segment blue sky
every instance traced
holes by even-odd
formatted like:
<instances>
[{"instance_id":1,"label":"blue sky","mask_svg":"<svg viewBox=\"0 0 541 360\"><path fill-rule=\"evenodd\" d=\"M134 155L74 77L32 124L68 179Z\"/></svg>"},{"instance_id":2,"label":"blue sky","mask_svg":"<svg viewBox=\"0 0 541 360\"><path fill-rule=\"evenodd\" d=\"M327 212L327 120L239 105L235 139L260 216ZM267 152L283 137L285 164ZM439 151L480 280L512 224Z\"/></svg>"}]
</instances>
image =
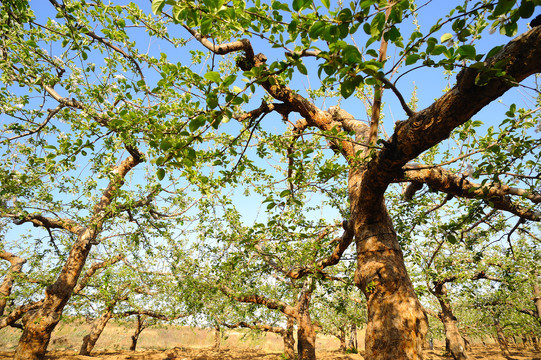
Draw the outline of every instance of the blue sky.
<instances>
[{"instance_id":1,"label":"blue sky","mask_svg":"<svg viewBox=\"0 0 541 360\"><path fill-rule=\"evenodd\" d=\"M446 77L440 69L422 69L410 73L402 78L397 85L408 102L415 85L417 88L418 108L421 109L429 105L437 98L443 94L443 90L449 85L453 85L455 74ZM498 124L503 118L508 106L513 103L530 105L530 99L524 94L530 92L522 88L514 88L504 95L500 102L495 102L481 111L475 118L484 122L486 126ZM384 97L385 104L383 110L385 117L383 125L387 134L391 134L395 121L405 119L405 113L390 90L386 90ZM168 51L171 59L175 58L181 61L190 61L185 49L193 49L206 50L193 39L186 48L178 49L173 49L168 45L150 41L144 39L138 47L154 52ZM444 16L457 2L432 1L422 10L422 14L419 18L419 24L423 32L432 25L435 16ZM256 214L262 215L260 201L238 195L235 200L242 204L242 208L248 223L254 221ZM317 68L309 68L309 76L297 75L290 87L297 89L303 94L306 87L318 87ZM485 36L480 42L477 52L481 53L489 51L494 46L507 43L511 38L495 35ZM362 120L366 119L364 108L359 100L353 97L340 103L342 107ZM261 41L253 40L255 52L264 52L270 61L283 59L283 51L269 48L267 44ZM49 16L54 17L55 12L49 2L35 0L30 3L38 16ZM282 132L284 126L280 118L276 116L270 116L264 120L264 127L270 131ZM36 228L26 227L15 227L8 235L12 237L18 237L23 231L31 230L33 235ZM337 103L339 98L320 100L319 105L325 109ZM239 125L232 121L223 126L223 130L233 133L239 130ZM528 19L522 19L519 23L519 34L527 30ZM398 51L391 47L388 52L391 62L398 56ZM145 11L150 12L150 5L148 1L137 1ZM179 25L176 29L180 36L189 37L189 34ZM438 38L445 33L450 31L450 25L433 35ZM406 35L413 25L404 21L403 25ZM253 102L254 108L258 106L261 98L255 97ZM534 87L533 77L523 83ZM206 72L206 64L200 68L201 75ZM290 119L293 123L297 119L293 114ZM329 218L336 216L330 209ZM45 232L40 236L48 236ZM378 44L372 46L377 49ZM360 29L358 34L363 34Z\"/></svg>"}]
</instances>

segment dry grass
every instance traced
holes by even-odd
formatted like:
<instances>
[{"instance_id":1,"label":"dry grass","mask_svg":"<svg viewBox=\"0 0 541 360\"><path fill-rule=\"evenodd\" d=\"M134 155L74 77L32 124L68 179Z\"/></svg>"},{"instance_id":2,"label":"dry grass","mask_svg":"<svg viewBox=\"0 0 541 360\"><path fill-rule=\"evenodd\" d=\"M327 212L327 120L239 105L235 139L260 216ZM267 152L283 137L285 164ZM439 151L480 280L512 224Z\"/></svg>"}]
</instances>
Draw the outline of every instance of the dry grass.
<instances>
[{"instance_id":1,"label":"dry grass","mask_svg":"<svg viewBox=\"0 0 541 360\"><path fill-rule=\"evenodd\" d=\"M133 327L128 324L113 322L108 325L99 340L91 357L77 355L82 339L90 331L90 324L75 321L71 322L62 322L54 331L49 349L47 360L89 360L93 359L116 360L163 360L167 359L184 360L282 360L283 342L279 336L265 333L254 335L242 330L227 331L219 352L212 349L215 333L211 330L179 326L153 327L145 330L141 335L136 353L128 351L131 342L130 338L133 333ZM541 354L535 352L531 349L520 346L510 346L511 355L505 358L495 344L484 346L476 344L470 352L470 358L474 360L541 360ZM363 360L362 354L364 333L359 332L361 354L342 354L337 351L339 344L336 338L318 335L316 347L319 360ZM21 332L16 329L0 329L0 360L6 360L11 358ZM443 343L435 341L436 349L431 351L425 351L425 360L444 360L451 359L444 354Z\"/></svg>"}]
</instances>

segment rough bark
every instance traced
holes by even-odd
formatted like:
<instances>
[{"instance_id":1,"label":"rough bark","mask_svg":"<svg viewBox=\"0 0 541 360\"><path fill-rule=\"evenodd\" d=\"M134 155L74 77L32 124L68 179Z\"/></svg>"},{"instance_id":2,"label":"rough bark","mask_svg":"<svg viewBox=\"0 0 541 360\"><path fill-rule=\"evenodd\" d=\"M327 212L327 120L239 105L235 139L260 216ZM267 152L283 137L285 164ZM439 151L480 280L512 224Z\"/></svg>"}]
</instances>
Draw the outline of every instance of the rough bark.
<instances>
[{"instance_id":1,"label":"rough bark","mask_svg":"<svg viewBox=\"0 0 541 360\"><path fill-rule=\"evenodd\" d=\"M0 316L4 315L5 308L13 286L16 274L20 273L22 269L22 266L26 263L26 259L21 258L15 255L5 251L0 251L0 258L10 262L10 267L2 282L0 286Z\"/></svg>"},{"instance_id":2,"label":"rough bark","mask_svg":"<svg viewBox=\"0 0 541 360\"><path fill-rule=\"evenodd\" d=\"M241 302L260 304L272 310L277 310L289 317L294 318L297 322L297 348L299 360L316 360L315 349L315 329L310 316L309 307L313 290L313 279L307 278L304 282L303 286L295 307L278 300L268 298L258 295L236 295L232 289L224 285L219 287L222 292L231 298Z\"/></svg>"},{"instance_id":3,"label":"rough bark","mask_svg":"<svg viewBox=\"0 0 541 360\"><path fill-rule=\"evenodd\" d=\"M142 316L138 314L137 317L137 325L133 335L131 337L131 341L130 349L131 351L135 351L140 334L146 327L146 316Z\"/></svg>"},{"instance_id":4,"label":"rough bark","mask_svg":"<svg viewBox=\"0 0 541 360\"><path fill-rule=\"evenodd\" d=\"M383 195L376 199L372 197L370 189L358 189L359 181L355 181L355 172L350 181L350 197L357 200L352 202L352 220L354 224L357 252L357 268L355 274L355 282L367 297L368 315L365 342L366 358L382 360L409 359L422 359L422 346L428 326L426 316L418 300L404 264L403 255L395 232L383 201ZM379 204L379 208L368 211L364 204L375 201Z\"/></svg>"},{"instance_id":5,"label":"rough bark","mask_svg":"<svg viewBox=\"0 0 541 360\"><path fill-rule=\"evenodd\" d=\"M60 320L63 309L70 297L91 248L91 242L94 238L95 234L92 229L84 229L80 233L76 241L73 246L66 262L57 281L46 289L44 302L39 308L26 313L23 317L24 330L13 358L17 360L36 360L43 359L49 342L51 334L57 324Z\"/></svg>"},{"instance_id":6,"label":"rough bark","mask_svg":"<svg viewBox=\"0 0 541 360\"><path fill-rule=\"evenodd\" d=\"M499 321L500 320L495 319L494 321L494 325L496 332L496 339L499 345L501 351L504 356L509 356L508 342L503 331L503 329Z\"/></svg>"},{"instance_id":7,"label":"rough bark","mask_svg":"<svg viewBox=\"0 0 541 360\"><path fill-rule=\"evenodd\" d=\"M221 330L219 325L215 325L214 328L214 343L213 348L215 351L219 351L221 346Z\"/></svg>"},{"instance_id":8,"label":"rough bark","mask_svg":"<svg viewBox=\"0 0 541 360\"><path fill-rule=\"evenodd\" d=\"M346 342L346 333L345 328L340 328L339 331L339 333L335 335L339 340L340 342L339 351L345 353L347 349Z\"/></svg>"},{"instance_id":9,"label":"rough bark","mask_svg":"<svg viewBox=\"0 0 541 360\"><path fill-rule=\"evenodd\" d=\"M447 294L447 289L445 283L437 283L434 289L434 293L441 307L441 311L438 315L444 326L446 341L446 345L451 356L456 360L467 360L468 358L466 351L466 344L458 329L457 320L453 313Z\"/></svg>"},{"instance_id":10,"label":"rough bark","mask_svg":"<svg viewBox=\"0 0 541 360\"><path fill-rule=\"evenodd\" d=\"M316 360L315 344L316 334L310 315L309 306L313 289L312 278L306 279L296 307L298 312L297 321L298 357L302 360Z\"/></svg>"},{"instance_id":11,"label":"rough bark","mask_svg":"<svg viewBox=\"0 0 541 360\"><path fill-rule=\"evenodd\" d=\"M14 355L14 360L40 360L44 358L45 354L52 332L60 320L64 308L74 291L90 250L100 231L107 216L106 212L114 197L117 190L123 185L126 174L143 160L142 155L138 150L131 148L127 150L132 154L117 167L115 176L104 191L98 203L94 206L88 227L81 226L70 220L57 220L53 221L44 217L32 215L22 218L19 222L31 222L43 227L44 221L48 221L48 226L57 226L76 235L76 239L72 247L65 263L56 281L45 290L45 297L39 308L28 312L23 317L24 330Z\"/></svg>"},{"instance_id":12,"label":"rough bark","mask_svg":"<svg viewBox=\"0 0 541 360\"><path fill-rule=\"evenodd\" d=\"M422 345L427 329L427 319L417 298L404 264L403 255L384 202L384 194L390 183L401 177L401 168L422 153L446 139L455 128L463 124L487 105L502 95L516 84L507 78L494 78L483 86L475 85L475 79L479 73L478 69L467 68L458 73L456 85L427 108L415 113L409 112L407 120L398 123L389 141L366 162L360 166L353 143L346 140L331 140L335 149L341 153L351 166L348 186L351 208L351 218L357 249L357 265L355 281L367 298L368 318L366 341L366 357L372 360L422 359ZM488 69L501 60L505 60L504 72L518 83L530 75L541 71L541 27L536 27L511 41L498 53L485 62ZM344 123L336 120L329 112L322 111L311 102L281 83L276 77L270 76L258 83L274 98L305 118L305 127L315 127L323 131L346 128ZM246 41L219 50L244 51L244 57L236 64L246 72L255 66L265 67L266 58L263 54L255 55L250 43ZM201 39L202 44L212 51L218 53L218 49L205 42Z\"/></svg>"},{"instance_id":13,"label":"rough bark","mask_svg":"<svg viewBox=\"0 0 541 360\"><path fill-rule=\"evenodd\" d=\"M295 349L294 326L294 319L288 316L287 320L286 329L282 336L284 344L284 353L285 359L291 360L295 360Z\"/></svg>"},{"instance_id":14,"label":"rough bark","mask_svg":"<svg viewBox=\"0 0 541 360\"><path fill-rule=\"evenodd\" d=\"M102 314L102 315L93 322L91 330L89 334L84 337L81 348L78 355L84 355L89 356L99 338L108 322L113 316L114 303L112 305L107 307L107 308Z\"/></svg>"},{"instance_id":15,"label":"rough bark","mask_svg":"<svg viewBox=\"0 0 541 360\"><path fill-rule=\"evenodd\" d=\"M358 343L357 330L357 326L354 322L351 326L350 331L349 348L354 350L357 351L358 349Z\"/></svg>"},{"instance_id":16,"label":"rough bark","mask_svg":"<svg viewBox=\"0 0 541 360\"><path fill-rule=\"evenodd\" d=\"M538 283L534 282L532 286L533 293L534 297L533 299L537 312L537 318L540 323L541 323L541 290ZM534 278L537 279L537 277Z\"/></svg>"}]
</instances>

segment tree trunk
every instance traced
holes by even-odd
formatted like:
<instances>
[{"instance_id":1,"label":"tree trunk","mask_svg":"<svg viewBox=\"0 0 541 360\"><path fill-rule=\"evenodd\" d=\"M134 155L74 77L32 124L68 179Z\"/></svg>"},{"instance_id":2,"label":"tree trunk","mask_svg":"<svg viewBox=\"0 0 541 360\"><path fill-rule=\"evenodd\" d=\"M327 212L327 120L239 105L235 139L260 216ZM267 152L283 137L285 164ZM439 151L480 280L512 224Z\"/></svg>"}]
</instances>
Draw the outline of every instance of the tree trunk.
<instances>
[{"instance_id":1,"label":"tree trunk","mask_svg":"<svg viewBox=\"0 0 541 360\"><path fill-rule=\"evenodd\" d=\"M138 314L137 317L137 325L135 330L134 335L131 336L132 344L131 342L130 349L131 351L135 351L140 333L146 328L145 324L146 316L142 316Z\"/></svg>"},{"instance_id":2,"label":"tree trunk","mask_svg":"<svg viewBox=\"0 0 541 360\"><path fill-rule=\"evenodd\" d=\"M533 285L533 289L534 301L537 312L537 318L540 324L541 324L541 290L538 283L537 282L537 276L535 276Z\"/></svg>"},{"instance_id":3,"label":"tree trunk","mask_svg":"<svg viewBox=\"0 0 541 360\"><path fill-rule=\"evenodd\" d=\"M214 338L214 344L213 348L215 351L219 351L220 350L221 342L221 330L219 325L215 325Z\"/></svg>"},{"instance_id":4,"label":"tree trunk","mask_svg":"<svg viewBox=\"0 0 541 360\"><path fill-rule=\"evenodd\" d=\"M496 331L496 338L500 348L504 356L508 356L509 354L508 343L503 331L503 329L497 319L494 320L494 324Z\"/></svg>"},{"instance_id":5,"label":"tree trunk","mask_svg":"<svg viewBox=\"0 0 541 360\"><path fill-rule=\"evenodd\" d=\"M48 287L45 292L45 298L41 307L28 313L23 316L24 331L19 341L14 357L15 360L40 360L44 358L51 334L58 322L60 321L63 309L70 298L78 279L92 245L90 241L94 239L94 231L89 229L80 230L78 237L71 250L67 260L59 276L54 284Z\"/></svg>"},{"instance_id":6,"label":"tree trunk","mask_svg":"<svg viewBox=\"0 0 541 360\"><path fill-rule=\"evenodd\" d=\"M348 347L349 348L356 351L357 349L358 351L357 329L357 328L356 324L353 323L351 326L350 331L350 337Z\"/></svg>"},{"instance_id":7,"label":"tree trunk","mask_svg":"<svg viewBox=\"0 0 541 360\"><path fill-rule=\"evenodd\" d=\"M340 344L339 351L345 353L347 349L346 340L346 332L344 328L340 328L339 331L338 337L340 341Z\"/></svg>"},{"instance_id":8,"label":"tree trunk","mask_svg":"<svg viewBox=\"0 0 541 360\"><path fill-rule=\"evenodd\" d=\"M131 156L123 160L115 170L115 175L106 188L98 202L93 208L92 215L88 222L88 227L77 225L74 221L63 219L54 223L55 227L64 229L77 236L64 265L56 281L45 290L45 297L41 306L35 310L28 313L23 316L24 331L20 339L13 360L43 360L53 330L61 318L63 309L71 297L94 241L101 230L106 217L104 213L110 204L117 190L123 185L126 174L143 160L143 154L133 147L127 147ZM32 217L21 221L32 221Z\"/></svg>"},{"instance_id":9,"label":"tree trunk","mask_svg":"<svg viewBox=\"0 0 541 360\"><path fill-rule=\"evenodd\" d=\"M8 298L11 293L11 290L14 282L15 274L20 273L22 269L22 266L26 263L26 259L21 258L15 255L5 251L0 251L0 258L6 260L10 262L10 267L0 287L0 315L1 317L4 313Z\"/></svg>"},{"instance_id":10,"label":"tree trunk","mask_svg":"<svg viewBox=\"0 0 541 360\"><path fill-rule=\"evenodd\" d=\"M313 289L313 282L312 278L306 279L299 299L299 303L297 307L298 311L297 323L298 351L299 360L316 360L315 343L316 336L309 310L309 306Z\"/></svg>"},{"instance_id":11,"label":"tree trunk","mask_svg":"<svg viewBox=\"0 0 541 360\"><path fill-rule=\"evenodd\" d=\"M113 314L114 304L107 308L100 318L96 319L93 323L90 333L83 338L83 342L80 350L79 355L84 355L88 356L90 354L108 322L112 318Z\"/></svg>"},{"instance_id":12,"label":"tree trunk","mask_svg":"<svg viewBox=\"0 0 541 360\"><path fill-rule=\"evenodd\" d=\"M285 359L291 360L295 360L295 350L294 327L294 319L288 316L287 320L286 331L282 335L284 343L284 351Z\"/></svg>"},{"instance_id":13,"label":"tree trunk","mask_svg":"<svg viewBox=\"0 0 541 360\"><path fill-rule=\"evenodd\" d=\"M428 327L426 315L416 295L411 281L407 273L401 248L384 202L383 192L378 194L377 186L384 186L376 183L374 190L371 181L359 174L355 169L350 173L349 188L351 203L351 221L353 221L357 251L357 266L355 274L355 282L367 298L368 315L365 339L366 358L372 360L413 360L422 359L422 346Z\"/></svg>"},{"instance_id":14,"label":"tree trunk","mask_svg":"<svg viewBox=\"0 0 541 360\"><path fill-rule=\"evenodd\" d=\"M531 337L530 336L533 346L534 350L540 352L541 352L541 346L540 346L538 338L532 332Z\"/></svg>"},{"instance_id":15,"label":"tree trunk","mask_svg":"<svg viewBox=\"0 0 541 360\"><path fill-rule=\"evenodd\" d=\"M457 325L457 320L452 311L451 305L449 300L445 283L435 283L434 294L440 303L441 311L438 315L444 326L446 339L446 349L455 360L467 360L468 358L466 351L466 345L463 338L459 332Z\"/></svg>"}]
</instances>

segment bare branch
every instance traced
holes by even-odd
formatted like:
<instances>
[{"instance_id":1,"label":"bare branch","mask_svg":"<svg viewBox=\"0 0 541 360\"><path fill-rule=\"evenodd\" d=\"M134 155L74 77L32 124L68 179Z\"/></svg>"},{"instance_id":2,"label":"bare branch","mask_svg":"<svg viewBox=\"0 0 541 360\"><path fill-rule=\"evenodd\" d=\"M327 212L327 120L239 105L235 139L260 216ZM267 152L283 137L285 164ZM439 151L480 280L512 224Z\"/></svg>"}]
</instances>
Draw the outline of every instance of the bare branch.
<instances>
[{"instance_id":1,"label":"bare branch","mask_svg":"<svg viewBox=\"0 0 541 360\"><path fill-rule=\"evenodd\" d=\"M47 217L40 214L31 214L23 215L8 213L2 213L2 215L8 218L11 218L16 225L20 225L24 223L32 223L36 227L42 227L50 229L62 229L74 234L77 234L85 228L70 219L60 218L55 219Z\"/></svg>"},{"instance_id":2,"label":"bare branch","mask_svg":"<svg viewBox=\"0 0 541 360\"><path fill-rule=\"evenodd\" d=\"M293 317L297 317L297 314L295 308L281 301L269 298L255 294L243 295L237 295L232 289L227 286L223 285L219 285L219 288L224 294L233 299L241 302L257 304L262 305L268 308L268 309L277 310L285 314Z\"/></svg>"},{"instance_id":3,"label":"bare branch","mask_svg":"<svg viewBox=\"0 0 541 360\"><path fill-rule=\"evenodd\" d=\"M33 303L19 306L12 310L10 314L0 319L0 329L5 327L10 326L20 319L24 314L41 306L44 301L45 300L41 300Z\"/></svg>"},{"instance_id":4,"label":"bare branch","mask_svg":"<svg viewBox=\"0 0 541 360\"><path fill-rule=\"evenodd\" d=\"M166 321L170 321L189 316L192 314L186 314L168 315L157 313L153 311L149 310L131 310L117 315L118 317L122 316L123 317L134 315L143 315L147 316Z\"/></svg>"},{"instance_id":5,"label":"bare branch","mask_svg":"<svg viewBox=\"0 0 541 360\"><path fill-rule=\"evenodd\" d=\"M402 107L408 116L409 117L413 116L415 113L408 105L404 99L402 95L393 83L383 76L377 78L383 82L386 86L390 88L397 97Z\"/></svg>"},{"instance_id":6,"label":"bare branch","mask_svg":"<svg viewBox=\"0 0 541 360\"><path fill-rule=\"evenodd\" d=\"M202 35L196 31L186 26L183 27L197 40L204 46L208 49L214 53L219 55L223 55L234 52L244 51L253 55L253 50L250 42L246 39L242 39L234 42L223 44L217 45L210 41L207 36Z\"/></svg>"},{"instance_id":7,"label":"bare branch","mask_svg":"<svg viewBox=\"0 0 541 360\"><path fill-rule=\"evenodd\" d=\"M218 321L220 325L224 326L231 329L242 327L247 328L254 330L256 330L275 333L282 335L286 334L287 330L283 328L266 324L258 323L250 324L246 322L242 321L234 324L230 324L220 321Z\"/></svg>"},{"instance_id":8,"label":"bare branch","mask_svg":"<svg viewBox=\"0 0 541 360\"><path fill-rule=\"evenodd\" d=\"M414 181L426 184L433 189L455 196L473 199L482 199L488 203L491 207L508 212L525 219L533 221L541 221L541 213L512 202L509 195L519 196L522 198L530 200L533 204L537 204L541 203L541 195L524 190L497 183L489 183L482 185L470 182L465 176L456 174L441 168L425 169L412 169L405 167L401 177L395 180L395 182L408 181Z\"/></svg>"}]
</instances>

